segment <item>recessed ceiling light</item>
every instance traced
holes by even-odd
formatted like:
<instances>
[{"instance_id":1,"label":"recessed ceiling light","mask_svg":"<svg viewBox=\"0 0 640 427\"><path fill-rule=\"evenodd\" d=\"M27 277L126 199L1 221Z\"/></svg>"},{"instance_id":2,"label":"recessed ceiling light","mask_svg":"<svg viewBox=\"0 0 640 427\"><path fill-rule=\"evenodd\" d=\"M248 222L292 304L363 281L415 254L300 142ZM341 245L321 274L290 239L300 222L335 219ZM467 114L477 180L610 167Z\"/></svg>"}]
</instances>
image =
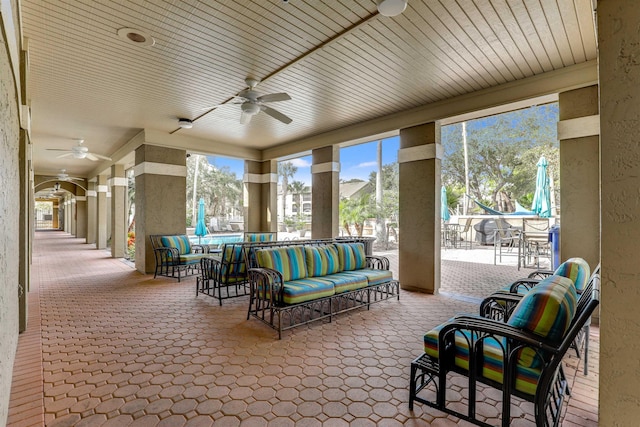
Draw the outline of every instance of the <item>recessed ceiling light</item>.
<instances>
[{"instance_id":1,"label":"recessed ceiling light","mask_svg":"<svg viewBox=\"0 0 640 427\"><path fill-rule=\"evenodd\" d=\"M148 34L143 31L137 29L131 28L122 28L117 31L117 35L122 39L129 43L146 46L153 46L155 43L155 39Z\"/></svg>"},{"instance_id":2,"label":"recessed ceiling light","mask_svg":"<svg viewBox=\"0 0 640 427\"><path fill-rule=\"evenodd\" d=\"M391 17L396 16L402 13L405 9L407 5L407 0L378 0L377 5L378 11L384 16Z\"/></svg>"}]
</instances>

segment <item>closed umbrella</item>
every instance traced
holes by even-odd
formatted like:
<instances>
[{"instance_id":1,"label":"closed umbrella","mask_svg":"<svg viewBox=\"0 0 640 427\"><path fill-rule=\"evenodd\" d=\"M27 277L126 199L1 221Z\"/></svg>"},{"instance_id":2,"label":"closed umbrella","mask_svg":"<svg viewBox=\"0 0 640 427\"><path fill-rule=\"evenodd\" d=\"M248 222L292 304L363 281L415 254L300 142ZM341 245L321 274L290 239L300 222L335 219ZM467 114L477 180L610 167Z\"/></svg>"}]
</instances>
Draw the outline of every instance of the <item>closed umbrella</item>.
<instances>
[{"instance_id":1,"label":"closed umbrella","mask_svg":"<svg viewBox=\"0 0 640 427\"><path fill-rule=\"evenodd\" d=\"M446 189L443 185L441 191L441 217L444 222L449 221L450 217L447 198L447 193Z\"/></svg>"},{"instance_id":2,"label":"closed umbrella","mask_svg":"<svg viewBox=\"0 0 640 427\"><path fill-rule=\"evenodd\" d=\"M536 187L531 210L541 217L546 218L551 216L550 184L547 172L548 161L542 155L537 164L537 168Z\"/></svg>"},{"instance_id":3,"label":"closed umbrella","mask_svg":"<svg viewBox=\"0 0 640 427\"><path fill-rule=\"evenodd\" d=\"M205 219L205 203L203 198L200 198L198 209L197 222L195 233L199 238L199 244L202 237L208 234L208 230L206 226Z\"/></svg>"}]
</instances>

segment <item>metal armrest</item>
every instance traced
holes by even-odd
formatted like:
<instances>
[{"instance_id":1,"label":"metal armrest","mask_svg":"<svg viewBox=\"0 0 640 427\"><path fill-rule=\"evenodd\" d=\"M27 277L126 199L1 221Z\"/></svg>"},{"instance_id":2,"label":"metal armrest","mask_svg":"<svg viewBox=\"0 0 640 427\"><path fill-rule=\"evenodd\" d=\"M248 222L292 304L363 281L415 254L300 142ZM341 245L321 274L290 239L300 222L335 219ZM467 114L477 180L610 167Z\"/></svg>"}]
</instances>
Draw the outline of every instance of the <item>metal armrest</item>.
<instances>
[{"instance_id":1,"label":"metal armrest","mask_svg":"<svg viewBox=\"0 0 640 427\"><path fill-rule=\"evenodd\" d=\"M262 268L252 268L248 269L248 273L250 280L250 292L253 298L270 301L274 304L283 304L284 284L282 275L279 271L268 268L260 267Z\"/></svg>"},{"instance_id":2,"label":"metal armrest","mask_svg":"<svg viewBox=\"0 0 640 427\"><path fill-rule=\"evenodd\" d=\"M389 262L388 258L381 256L366 256L367 268L385 270L389 270L390 266L390 262Z\"/></svg>"}]
</instances>

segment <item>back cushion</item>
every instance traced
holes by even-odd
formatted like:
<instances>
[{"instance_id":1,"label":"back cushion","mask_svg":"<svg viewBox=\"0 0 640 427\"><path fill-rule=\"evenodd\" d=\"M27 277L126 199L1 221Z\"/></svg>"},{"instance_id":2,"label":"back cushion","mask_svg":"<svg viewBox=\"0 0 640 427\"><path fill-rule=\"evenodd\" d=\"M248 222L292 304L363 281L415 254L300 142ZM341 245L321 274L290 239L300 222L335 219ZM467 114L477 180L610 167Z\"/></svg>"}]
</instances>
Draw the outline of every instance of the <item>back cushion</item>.
<instances>
[{"instance_id":1,"label":"back cushion","mask_svg":"<svg viewBox=\"0 0 640 427\"><path fill-rule=\"evenodd\" d=\"M244 258L243 247L239 244L225 244L223 249L223 253L222 257L223 261L223 267L224 271L221 273L224 275L228 274L233 275L242 274L246 272L246 266Z\"/></svg>"},{"instance_id":2,"label":"back cushion","mask_svg":"<svg viewBox=\"0 0 640 427\"><path fill-rule=\"evenodd\" d=\"M279 271L282 275L284 281L296 280L307 277L306 261L305 256L305 250L303 246L296 246L294 247L286 247L266 249L261 249L256 251L256 256L259 267L270 268Z\"/></svg>"},{"instance_id":3,"label":"back cushion","mask_svg":"<svg viewBox=\"0 0 640 427\"><path fill-rule=\"evenodd\" d=\"M340 271L340 263L337 248L333 245L328 245L324 246L318 246L314 247L310 246L305 247L307 269L309 277L318 276L323 276L336 273Z\"/></svg>"},{"instance_id":4,"label":"back cushion","mask_svg":"<svg viewBox=\"0 0 640 427\"><path fill-rule=\"evenodd\" d=\"M590 276L590 268L588 263L584 259L575 257L577 258L571 258L563 263L555 270L554 274L560 276L569 278L573 281L577 291L580 292L585 288Z\"/></svg>"},{"instance_id":5,"label":"back cushion","mask_svg":"<svg viewBox=\"0 0 640 427\"><path fill-rule=\"evenodd\" d=\"M163 247L170 247L178 249L179 254L182 255L191 253L191 248L190 243L186 235L180 236L161 236L161 242Z\"/></svg>"},{"instance_id":6,"label":"back cushion","mask_svg":"<svg viewBox=\"0 0 640 427\"><path fill-rule=\"evenodd\" d=\"M259 242L274 241L275 239L274 240L275 233L269 232L265 232L267 233L246 233L245 236L245 241L250 242Z\"/></svg>"},{"instance_id":7,"label":"back cushion","mask_svg":"<svg viewBox=\"0 0 640 427\"><path fill-rule=\"evenodd\" d=\"M340 271L349 271L366 268L366 257L363 243L336 243L335 245L339 255Z\"/></svg>"},{"instance_id":8,"label":"back cushion","mask_svg":"<svg viewBox=\"0 0 640 427\"><path fill-rule=\"evenodd\" d=\"M575 288L571 279L554 275L546 278L526 293L514 310L507 324L530 332L556 342L560 340L568 329L576 310L577 298ZM535 352L528 347L522 351L520 357L520 364L529 367L535 367L539 364L539 360Z\"/></svg>"}]
</instances>

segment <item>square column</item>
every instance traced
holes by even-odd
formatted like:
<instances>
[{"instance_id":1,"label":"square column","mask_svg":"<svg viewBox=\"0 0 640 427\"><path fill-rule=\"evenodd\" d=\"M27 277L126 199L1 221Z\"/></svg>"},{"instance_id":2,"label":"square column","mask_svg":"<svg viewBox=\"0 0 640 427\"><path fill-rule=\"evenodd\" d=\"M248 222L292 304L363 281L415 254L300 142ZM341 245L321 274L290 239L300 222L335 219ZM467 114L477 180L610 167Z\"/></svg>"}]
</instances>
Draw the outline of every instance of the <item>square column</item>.
<instances>
[{"instance_id":1,"label":"square column","mask_svg":"<svg viewBox=\"0 0 640 427\"><path fill-rule=\"evenodd\" d=\"M561 214L560 243L560 261L573 257L581 257L589 263L593 270L600 260L600 187L599 183L600 147L599 141L600 121L598 105L598 85L565 92L559 94L559 110L558 137L560 141Z\"/></svg>"},{"instance_id":2,"label":"square column","mask_svg":"<svg viewBox=\"0 0 640 427\"><path fill-rule=\"evenodd\" d=\"M263 162L246 160L244 164L245 172L243 179L243 188L244 226L244 231L258 231L273 232L277 231L277 162L272 160Z\"/></svg>"},{"instance_id":3,"label":"square column","mask_svg":"<svg viewBox=\"0 0 640 427\"><path fill-rule=\"evenodd\" d=\"M337 237L339 233L339 174L340 170L339 155L339 147L335 146L330 146L312 150L312 165L311 169L312 177L312 239Z\"/></svg>"},{"instance_id":4,"label":"square column","mask_svg":"<svg viewBox=\"0 0 640 427\"><path fill-rule=\"evenodd\" d=\"M400 230L399 249L399 280L403 289L418 291L436 295L440 286L440 228L441 161L443 150L439 138L439 127L434 122L400 130L400 148L398 156L399 168L399 226Z\"/></svg>"},{"instance_id":5,"label":"square column","mask_svg":"<svg viewBox=\"0 0 640 427\"><path fill-rule=\"evenodd\" d=\"M640 293L639 289L640 265L637 258L640 251L640 142L640 67L638 63L640 9L636 0L597 1L598 51L599 55L601 179L601 262L602 272L600 314L599 426L629 426L638 425L640 393L640 370L638 366L638 339L640 332Z\"/></svg>"},{"instance_id":6,"label":"square column","mask_svg":"<svg viewBox=\"0 0 640 427\"><path fill-rule=\"evenodd\" d=\"M116 164L111 167L111 177L108 181L108 185L111 191L111 234L111 255L115 258L120 258L124 257L126 249L126 204L127 180L125 176L124 166Z\"/></svg>"},{"instance_id":7,"label":"square column","mask_svg":"<svg viewBox=\"0 0 640 427\"><path fill-rule=\"evenodd\" d=\"M70 204L69 203L70 212L69 219L70 231L73 236L77 236L77 224L76 220L77 216L76 205L76 200L75 196L71 196L69 200Z\"/></svg>"},{"instance_id":8,"label":"square column","mask_svg":"<svg viewBox=\"0 0 640 427\"><path fill-rule=\"evenodd\" d=\"M97 228L96 224L97 214L97 199L96 182L94 181L92 182L88 182L88 189L86 193L87 199L87 227L86 244L92 244L96 243Z\"/></svg>"},{"instance_id":9,"label":"square column","mask_svg":"<svg viewBox=\"0 0 640 427\"><path fill-rule=\"evenodd\" d=\"M76 237L81 238L87 238L87 197L84 195L76 195L75 199L76 201ZM83 190L78 187L79 193Z\"/></svg>"},{"instance_id":10,"label":"square column","mask_svg":"<svg viewBox=\"0 0 640 427\"><path fill-rule=\"evenodd\" d=\"M135 166L134 170L136 190L135 198L136 210L136 247L135 259L136 269L143 273L154 273L155 263L153 250L149 236L156 234L186 234L186 150L166 148L147 144L143 144L135 150Z\"/></svg>"},{"instance_id":11,"label":"square column","mask_svg":"<svg viewBox=\"0 0 640 427\"><path fill-rule=\"evenodd\" d=\"M99 175L97 178L96 193L97 191L96 239L96 249L105 249L107 245L108 220L107 215L108 210L107 191L108 193L107 179L107 175Z\"/></svg>"}]
</instances>

